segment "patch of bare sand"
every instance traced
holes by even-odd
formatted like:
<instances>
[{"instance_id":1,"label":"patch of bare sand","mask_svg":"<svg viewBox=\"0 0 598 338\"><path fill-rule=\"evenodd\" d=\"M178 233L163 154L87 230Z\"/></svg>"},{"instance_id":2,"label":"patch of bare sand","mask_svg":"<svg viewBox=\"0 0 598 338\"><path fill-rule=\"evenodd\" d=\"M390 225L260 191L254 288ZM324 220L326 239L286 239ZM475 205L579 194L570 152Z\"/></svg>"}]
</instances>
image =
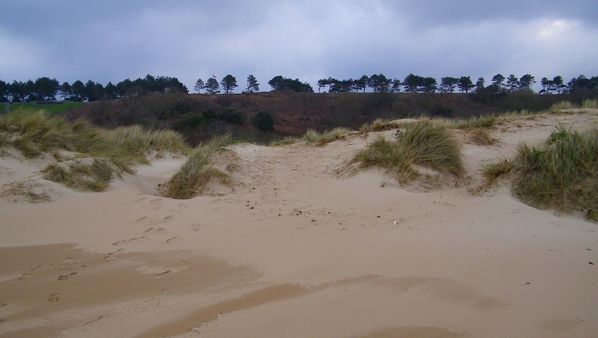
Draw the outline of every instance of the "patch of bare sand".
<instances>
[{"instance_id":1,"label":"patch of bare sand","mask_svg":"<svg viewBox=\"0 0 598 338\"><path fill-rule=\"evenodd\" d=\"M236 153L238 166L231 174L238 184L234 192L219 196L203 196L190 200L173 200L154 196L134 183L115 184L108 192L69 195L50 203L32 204L0 202L0 267L0 336L104 337L108 336L257 337L591 337L598 333L597 283L598 239L596 224L577 218L538 210L520 203L503 187L477 197L470 193L485 162L513 154L519 141L540 142L560 123L580 130L597 124L597 113L520 117L491 131L501 143L487 147L464 145L463 152L470 179L461 186L423 192L401 188L381 170L369 170L352 177L338 178L335 172L369 141L356 136L318 148L301 144L274 148L250 145L236 145L228 148ZM160 173L147 176L162 179L178 166L170 162Z\"/></svg>"}]
</instances>

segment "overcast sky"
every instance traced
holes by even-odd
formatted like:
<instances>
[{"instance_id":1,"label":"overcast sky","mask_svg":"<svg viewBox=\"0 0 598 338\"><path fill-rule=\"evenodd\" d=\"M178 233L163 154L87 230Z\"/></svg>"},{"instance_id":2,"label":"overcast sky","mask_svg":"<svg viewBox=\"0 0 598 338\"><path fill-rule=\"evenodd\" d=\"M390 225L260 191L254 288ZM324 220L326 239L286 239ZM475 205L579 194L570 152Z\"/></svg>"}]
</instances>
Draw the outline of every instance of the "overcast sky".
<instances>
[{"instance_id":1,"label":"overcast sky","mask_svg":"<svg viewBox=\"0 0 598 338\"><path fill-rule=\"evenodd\" d=\"M355 78L364 74L383 73L389 77L402 79L409 73L433 77L471 75L473 80L481 75L488 81L495 73L522 75L529 72L536 77L562 75L567 80L580 74L598 75L598 1L594 0L447 1L421 0L414 1L370 0L225 1L157 0L132 1L118 0L0 0L0 78L5 81L35 79L42 76L54 77L61 81L93 80L105 83L140 77L146 74L176 76L191 89L197 78L206 79L214 74L220 79L227 74L235 75L242 87L248 74L254 74L265 90L267 81L277 74L313 83L322 77Z\"/></svg>"}]
</instances>

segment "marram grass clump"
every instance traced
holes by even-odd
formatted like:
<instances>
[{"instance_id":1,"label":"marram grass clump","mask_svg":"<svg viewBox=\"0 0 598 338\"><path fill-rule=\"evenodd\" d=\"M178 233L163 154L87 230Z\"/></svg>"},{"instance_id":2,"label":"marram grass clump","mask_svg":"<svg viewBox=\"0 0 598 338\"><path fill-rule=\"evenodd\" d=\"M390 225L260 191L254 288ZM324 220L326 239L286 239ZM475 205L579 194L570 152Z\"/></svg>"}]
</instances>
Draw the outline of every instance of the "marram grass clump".
<instances>
[{"instance_id":1,"label":"marram grass clump","mask_svg":"<svg viewBox=\"0 0 598 338\"><path fill-rule=\"evenodd\" d=\"M344 139L352 131L345 128L336 128L329 131L324 132L320 133L316 131L312 130L308 130L303 137L303 140L309 144L315 144L319 146L322 146L333 141L338 140Z\"/></svg>"},{"instance_id":2,"label":"marram grass clump","mask_svg":"<svg viewBox=\"0 0 598 338\"><path fill-rule=\"evenodd\" d=\"M355 156L354 161L359 162L362 167L379 166L387 169L395 174L400 182L407 182L420 174L412 165L418 165L430 168L459 177L463 177L464 171L459 145L449 129L445 126L426 119L422 119L406 125L404 133L395 141L388 141L381 137L377 139L365 149L361 151Z\"/></svg>"},{"instance_id":3,"label":"marram grass clump","mask_svg":"<svg viewBox=\"0 0 598 338\"><path fill-rule=\"evenodd\" d=\"M116 176L120 177L123 172L132 173L132 170L127 166L112 160L104 159L83 159L85 160L75 161L71 163L63 164L56 163L48 165L43 171L44 178L55 182L63 184L68 187L78 190L89 191L102 191L106 189L111 179Z\"/></svg>"},{"instance_id":4,"label":"marram grass clump","mask_svg":"<svg viewBox=\"0 0 598 338\"><path fill-rule=\"evenodd\" d=\"M506 174L511 174L513 181L512 189L514 194L528 204L543 209L554 209L566 212L583 212L588 219L598 221L598 129L581 133L560 127L549 136L545 143L539 146L520 145L517 156L511 161L505 160L486 167L484 175L489 183Z\"/></svg>"},{"instance_id":5,"label":"marram grass clump","mask_svg":"<svg viewBox=\"0 0 598 338\"><path fill-rule=\"evenodd\" d=\"M181 168L160 190L163 196L178 199L189 199L201 194L203 190L212 179L216 179L225 184L230 183L230 177L225 173L217 169L210 165L210 157L217 152L221 150L227 145L233 142L230 134L214 137L209 142L200 144L190 153L187 161Z\"/></svg>"},{"instance_id":6,"label":"marram grass clump","mask_svg":"<svg viewBox=\"0 0 598 338\"><path fill-rule=\"evenodd\" d=\"M123 127L112 130L102 129L82 120L70 122L58 117L51 117L43 113L26 113L16 112L0 117L0 146L13 146L29 159L51 152L58 153L61 149L73 152L78 160L60 164L61 159L57 156L58 163L50 164L44 171L44 177L76 189L83 190L101 191L106 188L111 178L125 172L133 172L130 166L140 163L147 163L147 156L151 153L187 153L188 149L181 135L171 131L155 131L145 130L139 126Z\"/></svg>"}]
</instances>

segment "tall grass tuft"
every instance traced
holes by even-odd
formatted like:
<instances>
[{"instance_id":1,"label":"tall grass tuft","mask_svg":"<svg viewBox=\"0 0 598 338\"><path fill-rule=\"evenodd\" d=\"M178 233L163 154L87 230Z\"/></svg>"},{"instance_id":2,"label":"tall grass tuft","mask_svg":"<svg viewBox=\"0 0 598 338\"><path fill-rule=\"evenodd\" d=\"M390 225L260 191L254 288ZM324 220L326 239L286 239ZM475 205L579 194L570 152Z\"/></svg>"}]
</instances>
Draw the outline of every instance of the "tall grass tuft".
<instances>
[{"instance_id":1,"label":"tall grass tuft","mask_svg":"<svg viewBox=\"0 0 598 338\"><path fill-rule=\"evenodd\" d=\"M552 208L565 211L585 210L590 218L597 220L598 212L598 130L582 133L560 127L552 133L543 146L539 147L533 147L522 145L519 150L515 163L518 174L513 187L515 194L528 203L539 208Z\"/></svg>"},{"instance_id":2,"label":"tall grass tuft","mask_svg":"<svg viewBox=\"0 0 598 338\"><path fill-rule=\"evenodd\" d=\"M371 122L372 123L367 123L361 126L359 130L360 133L374 132L401 128L404 125L400 122L395 120L386 120L378 118Z\"/></svg>"},{"instance_id":3,"label":"tall grass tuft","mask_svg":"<svg viewBox=\"0 0 598 338\"><path fill-rule=\"evenodd\" d=\"M319 146L322 146L328 143L332 142L336 140L344 139L351 131L345 128L336 128L322 133L312 130L308 130L305 134L303 138L306 143L311 144L315 144Z\"/></svg>"},{"instance_id":4,"label":"tall grass tuft","mask_svg":"<svg viewBox=\"0 0 598 338\"><path fill-rule=\"evenodd\" d=\"M115 176L120 176L122 172L127 170L110 160L104 159L87 159L87 161L78 161L68 164L50 164L42 171L45 179L60 183L77 190L90 191L102 191L107 187L111 179Z\"/></svg>"},{"instance_id":5,"label":"tall grass tuft","mask_svg":"<svg viewBox=\"0 0 598 338\"><path fill-rule=\"evenodd\" d=\"M229 183L230 178L227 174L212 167L209 163L210 157L215 153L219 151L232 142L231 134L225 135L212 138L209 142L198 145L190 154L188 160L181 168L162 188L162 194L167 197L179 199L188 199L196 196L201 193L207 184L213 179L217 179L224 183Z\"/></svg>"},{"instance_id":6,"label":"tall grass tuft","mask_svg":"<svg viewBox=\"0 0 598 338\"><path fill-rule=\"evenodd\" d=\"M417 171L413 168L413 164L427 167L459 177L463 176L464 172L460 151L458 143L447 127L441 124L437 124L427 119L423 119L407 125L405 131L397 141L388 141L381 137L377 139L365 149L361 151L356 155L354 160L361 163L362 167L378 166L386 168L396 174L400 182L406 182L418 176Z\"/></svg>"},{"instance_id":7,"label":"tall grass tuft","mask_svg":"<svg viewBox=\"0 0 598 338\"><path fill-rule=\"evenodd\" d=\"M496 116L482 116L478 117L474 117L463 120L459 120L455 121L455 127L458 129L463 129L467 130L476 129L492 128L497 124L498 120Z\"/></svg>"},{"instance_id":8,"label":"tall grass tuft","mask_svg":"<svg viewBox=\"0 0 598 338\"><path fill-rule=\"evenodd\" d=\"M496 143L497 139L493 138L490 134L487 129L483 128L477 128L475 129L471 129L468 133L469 141L474 144L483 146L492 145Z\"/></svg>"},{"instance_id":9,"label":"tall grass tuft","mask_svg":"<svg viewBox=\"0 0 598 338\"><path fill-rule=\"evenodd\" d=\"M513 169L513 161L506 159L501 159L500 161L486 165L483 169L482 174L486 182L487 187L488 186L492 185L499 179L510 173Z\"/></svg>"},{"instance_id":10,"label":"tall grass tuft","mask_svg":"<svg viewBox=\"0 0 598 338\"><path fill-rule=\"evenodd\" d=\"M582 108L591 109L598 109L598 100L596 99L587 99L583 101L581 106Z\"/></svg>"},{"instance_id":11,"label":"tall grass tuft","mask_svg":"<svg viewBox=\"0 0 598 338\"><path fill-rule=\"evenodd\" d=\"M561 101L552 105L549 109L549 111L553 112L557 112L561 110L568 109L572 109L577 107L572 103L568 101Z\"/></svg>"},{"instance_id":12,"label":"tall grass tuft","mask_svg":"<svg viewBox=\"0 0 598 338\"><path fill-rule=\"evenodd\" d=\"M139 163L147 163L147 156L152 152L186 153L188 149L180 135L172 131L151 131L145 130L138 126L123 127L112 130L101 129L83 120L72 122L66 121L60 117L51 117L43 113L26 113L12 112L0 118L0 133L3 137L3 141L0 146L14 146L26 157L32 158L47 152L52 152L58 150L66 150L76 152L80 158L93 159L92 163L77 162L64 166L53 164L46 168L45 175L48 179L82 190L92 190L96 191L104 189L107 185L105 178L109 179L123 172L133 172L130 166ZM113 173L109 176L99 174L109 171Z\"/></svg>"},{"instance_id":13,"label":"tall grass tuft","mask_svg":"<svg viewBox=\"0 0 598 338\"><path fill-rule=\"evenodd\" d=\"M581 133L560 127L549 136L544 144L537 146L521 145L516 156L512 161L504 160L496 164L488 166L484 169L484 176L489 184L493 183L496 179L508 173L513 173L513 193L525 202L533 206L544 209L550 208L566 212L583 211L590 220L598 221L598 129Z\"/></svg>"}]
</instances>

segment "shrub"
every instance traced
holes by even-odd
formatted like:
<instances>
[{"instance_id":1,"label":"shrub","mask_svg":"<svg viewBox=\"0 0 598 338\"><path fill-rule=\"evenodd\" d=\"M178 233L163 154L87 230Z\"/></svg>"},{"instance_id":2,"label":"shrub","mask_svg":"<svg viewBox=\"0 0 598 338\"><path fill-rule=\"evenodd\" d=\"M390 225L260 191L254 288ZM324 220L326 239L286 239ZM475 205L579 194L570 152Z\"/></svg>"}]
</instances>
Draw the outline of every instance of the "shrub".
<instances>
[{"instance_id":1,"label":"shrub","mask_svg":"<svg viewBox=\"0 0 598 338\"><path fill-rule=\"evenodd\" d=\"M442 125L423 119L407 125L405 131L397 141L387 141L381 137L376 140L365 149L359 152L355 158L363 167L380 166L388 169L395 173L400 181L407 181L417 176L417 172L413 168L413 164L424 166L460 177L464 172L459 146L449 129Z\"/></svg>"},{"instance_id":2,"label":"shrub","mask_svg":"<svg viewBox=\"0 0 598 338\"><path fill-rule=\"evenodd\" d=\"M273 118L270 114L263 112L257 112L259 113L255 114L252 120L252 125L257 129L261 131L268 132L270 132L274 130L274 122Z\"/></svg>"}]
</instances>

